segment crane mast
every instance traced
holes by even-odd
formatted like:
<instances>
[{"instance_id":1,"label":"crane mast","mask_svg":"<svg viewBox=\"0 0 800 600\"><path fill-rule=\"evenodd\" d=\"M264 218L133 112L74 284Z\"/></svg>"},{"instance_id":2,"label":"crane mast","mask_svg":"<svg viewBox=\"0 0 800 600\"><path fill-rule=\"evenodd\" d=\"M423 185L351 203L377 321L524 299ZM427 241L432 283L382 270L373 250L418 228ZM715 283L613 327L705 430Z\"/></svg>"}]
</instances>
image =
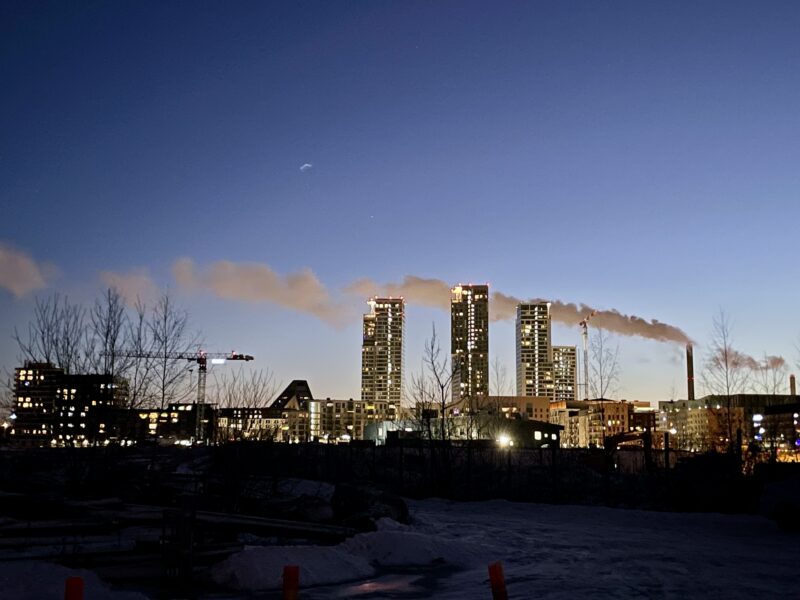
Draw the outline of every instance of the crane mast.
<instances>
[{"instance_id":1,"label":"crane mast","mask_svg":"<svg viewBox=\"0 0 800 600\"><path fill-rule=\"evenodd\" d=\"M583 385L584 389L584 400L589 400L589 369L588 346L588 323L591 318L596 315L597 311L592 311L581 321L578 323L582 330L583 351L584 373L584 381Z\"/></svg>"}]
</instances>

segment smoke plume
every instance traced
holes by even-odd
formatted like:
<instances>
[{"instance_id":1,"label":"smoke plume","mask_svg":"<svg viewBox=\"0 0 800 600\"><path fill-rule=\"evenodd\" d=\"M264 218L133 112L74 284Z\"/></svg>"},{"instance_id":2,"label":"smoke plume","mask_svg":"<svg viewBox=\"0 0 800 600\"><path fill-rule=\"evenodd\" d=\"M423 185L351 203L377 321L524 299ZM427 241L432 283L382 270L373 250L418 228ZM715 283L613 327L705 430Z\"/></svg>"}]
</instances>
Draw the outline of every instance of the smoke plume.
<instances>
[{"instance_id":1,"label":"smoke plume","mask_svg":"<svg viewBox=\"0 0 800 600\"><path fill-rule=\"evenodd\" d=\"M615 310L602 310L586 304L567 303L559 300L549 300L551 304L551 316L554 321L570 326L576 326L591 313L591 325L622 335L635 336L658 341L685 344L691 342L690 338L678 327L655 320L649 320L633 315L627 315ZM346 291L364 296L373 295L383 295L402 296L410 303L441 308L447 310L450 302L450 284L438 279L426 279L413 276L405 276L401 283L392 283L380 285L368 279L362 279L348 287ZM491 293L490 306L490 320L495 321L503 321L515 318L517 305L523 302L549 301L545 299L525 300L496 291Z\"/></svg>"},{"instance_id":2,"label":"smoke plume","mask_svg":"<svg viewBox=\"0 0 800 600\"><path fill-rule=\"evenodd\" d=\"M188 291L209 291L220 298L237 300L255 303L271 303L300 312L309 313L334 326L341 326L347 321L349 309L333 300L325 287L309 268L282 277L267 265L259 263L236 263L229 261L216 261L202 271L198 271L191 259L183 258L175 262L172 267L173 277L180 286Z\"/></svg>"},{"instance_id":3,"label":"smoke plume","mask_svg":"<svg viewBox=\"0 0 800 600\"><path fill-rule=\"evenodd\" d=\"M424 278L411 275L406 275L400 283L390 283L381 285L367 278L358 280L344 289L348 293L365 297L380 295L385 296L402 297L417 305L445 309L449 309L450 297L450 285L441 280Z\"/></svg>"},{"instance_id":4,"label":"smoke plume","mask_svg":"<svg viewBox=\"0 0 800 600\"><path fill-rule=\"evenodd\" d=\"M125 273L120 273L109 271L105 271L101 272L100 277L104 284L117 290L127 304L132 307L139 299L145 301L151 299L156 298L159 292L158 288L146 269L142 268L138 268Z\"/></svg>"},{"instance_id":5,"label":"smoke plume","mask_svg":"<svg viewBox=\"0 0 800 600\"><path fill-rule=\"evenodd\" d=\"M280 275L264 263L236 263L229 261L218 261L199 271L190 259L184 258L174 262L172 271L176 282L187 291L208 291L221 298L260 303L272 303L301 312L309 313L335 326L343 325L356 314L353 303L335 299L309 268L287 275ZM575 326L590 314L592 325L615 333L660 341L684 344L692 341L683 331L672 325L631 315L626 315L614 310L601 310L586 304L567 303L556 300L551 302L551 314L554 321L570 326ZM410 304L449 310L451 284L439 279L407 275L399 282L379 283L367 278L356 280L343 288L346 294L364 299L373 296L403 297ZM525 300L495 291L490 296L490 319L495 322L515 318L517 305Z\"/></svg>"},{"instance_id":6,"label":"smoke plume","mask_svg":"<svg viewBox=\"0 0 800 600\"><path fill-rule=\"evenodd\" d=\"M0 289L5 289L19 299L29 293L45 287L48 281L56 275L56 268L47 264L39 263L27 254L0 242Z\"/></svg>"},{"instance_id":7,"label":"smoke plume","mask_svg":"<svg viewBox=\"0 0 800 600\"><path fill-rule=\"evenodd\" d=\"M774 369L779 369L783 368L786 364L786 360L780 356L772 356L768 355L764 357L764 360L761 364L761 368Z\"/></svg>"}]
</instances>

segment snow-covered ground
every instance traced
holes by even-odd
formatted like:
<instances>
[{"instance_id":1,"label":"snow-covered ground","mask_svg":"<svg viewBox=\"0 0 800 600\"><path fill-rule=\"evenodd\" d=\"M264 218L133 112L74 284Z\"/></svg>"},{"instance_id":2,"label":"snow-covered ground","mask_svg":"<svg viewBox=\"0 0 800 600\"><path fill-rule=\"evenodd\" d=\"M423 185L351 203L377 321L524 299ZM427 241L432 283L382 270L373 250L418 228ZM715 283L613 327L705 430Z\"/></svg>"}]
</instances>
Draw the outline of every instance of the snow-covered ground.
<instances>
[{"instance_id":1,"label":"snow-covered ground","mask_svg":"<svg viewBox=\"0 0 800 600\"><path fill-rule=\"evenodd\" d=\"M431 500L410 502L412 523L406 526L384 518L376 532L360 534L336 546L252 546L212 568L211 576L231 592L209 591L209 599L278 598L283 565L299 564L303 600L335 598L434 598L446 600L490 599L487 566L493 561L502 561L510 598L561 599L590 598L628 599L653 598L685 600L692 598L799 598L800 591L800 535L780 532L772 522L760 517L666 513L591 507L520 504L503 501L464 503ZM0 597L14 599L62 599L65 578L78 573L86 578L86 599L130 600L144 596L112 590L93 574L44 563L15 561L0 563Z\"/></svg>"},{"instance_id":2,"label":"snow-covered ground","mask_svg":"<svg viewBox=\"0 0 800 600\"><path fill-rule=\"evenodd\" d=\"M410 503L413 521L408 527L383 519L377 532L359 535L337 546L248 548L214 569L214 580L244 591L278 589L283 564L300 564L303 598L429 598L466 600L490 597L487 564L500 560L503 565L510 598L564 599L587 598L629 599L634 598L788 598L800 595L800 536L779 531L770 521L759 517L706 514L683 514L586 507L519 504L502 501L463 503L430 500Z\"/></svg>"}]
</instances>

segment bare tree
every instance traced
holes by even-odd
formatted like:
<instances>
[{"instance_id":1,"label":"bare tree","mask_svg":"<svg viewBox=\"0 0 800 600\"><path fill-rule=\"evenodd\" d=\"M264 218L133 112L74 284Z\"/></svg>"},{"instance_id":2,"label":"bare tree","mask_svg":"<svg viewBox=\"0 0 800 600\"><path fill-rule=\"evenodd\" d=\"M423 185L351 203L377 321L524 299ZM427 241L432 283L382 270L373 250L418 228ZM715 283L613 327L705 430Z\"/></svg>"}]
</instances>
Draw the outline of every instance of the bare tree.
<instances>
[{"instance_id":1,"label":"bare tree","mask_svg":"<svg viewBox=\"0 0 800 600\"><path fill-rule=\"evenodd\" d=\"M129 331L124 301L116 288L108 288L102 298L96 300L90 313L91 331L94 342L93 367L95 372L110 375L114 378L124 371L130 359L122 356L124 348L128 346L127 335Z\"/></svg>"},{"instance_id":2,"label":"bare tree","mask_svg":"<svg viewBox=\"0 0 800 600\"><path fill-rule=\"evenodd\" d=\"M703 385L709 393L720 397L725 404L725 413L724 417L729 451L734 451L734 445L732 403L732 396L743 393L747 388L750 372L754 365L753 359L734 349L730 321L724 311L720 310L718 314L713 320L711 342L703 370Z\"/></svg>"},{"instance_id":3,"label":"bare tree","mask_svg":"<svg viewBox=\"0 0 800 600\"><path fill-rule=\"evenodd\" d=\"M132 318L128 319L126 336L129 346L125 354L131 357L125 366L123 373L128 382L128 406L132 409L155 405L155 398L152 392L152 384L154 376L155 362L149 355L153 353L153 344L147 319L147 306L137 297Z\"/></svg>"},{"instance_id":4,"label":"bare tree","mask_svg":"<svg viewBox=\"0 0 800 600\"><path fill-rule=\"evenodd\" d=\"M493 393L494 396L507 396L512 395L511 391L512 387L508 379L506 366L500 362L499 357L495 357L494 361L492 361L492 376L491 381Z\"/></svg>"},{"instance_id":5,"label":"bare tree","mask_svg":"<svg viewBox=\"0 0 800 600\"><path fill-rule=\"evenodd\" d=\"M413 403L413 413L421 431L424 433L427 439L433 439L433 429L432 424L435 411L435 400L436 396L423 363L418 374L411 374L410 383L408 394Z\"/></svg>"},{"instance_id":6,"label":"bare tree","mask_svg":"<svg viewBox=\"0 0 800 600\"><path fill-rule=\"evenodd\" d=\"M613 346L611 337L606 330L597 327L590 341L590 378L589 387L594 398L604 399L617 394L620 374L620 368L618 359L619 351L619 345Z\"/></svg>"},{"instance_id":7,"label":"bare tree","mask_svg":"<svg viewBox=\"0 0 800 600\"><path fill-rule=\"evenodd\" d=\"M751 391L758 394L771 395L778 395L785 392L788 378L788 368L785 360L779 356L770 356L765 353L762 361L756 364L752 372Z\"/></svg>"},{"instance_id":8,"label":"bare tree","mask_svg":"<svg viewBox=\"0 0 800 600\"><path fill-rule=\"evenodd\" d=\"M272 399L276 396L279 386L275 379L272 371L267 368L246 371L241 365L236 371L214 374L217 401L220 408L231 408L254 409L267 407ZM274 438L277 431L265 425L265 420L246 410L242 412L241 430L229 430L226 438L243 436L252 439L265 440Z\"/></svg>"},{"instance_id":9,"label":"bare tree","mask_svg":"<svg viewBox=\"0 0 800 600\"><path fill-rule=\"evenodd\" d=\"M429 436L433 435L430 421L433 409L438 412L439 428L438 436L443 440L448 439L447 417L448 399L450 395L454 372L450 367L450 362L446 355L443 355L434 324L430 338L426 340L423 352L422 366L419 374L411 376L411 395L415 402L417 410L423 420L427 420L427 432Z\"/></svg>"},{"instance_id":10,"label":"bare tree","mask_svg":"<svg viewBox=\"0 0 800 600\"><path fill-rule=\"evenodd\" d=\"M56 293L44 300L37 298L35 303L33 320L29 323L27 336L23 337L16 328L13 337L17 344L24 360L54 364L66 372L75 374L85 372L91 363L91 339L84 326L86 310L82 306L70 303L68 298Z\"/></svg>"},{"instance_id":11,"label":"bare tree","mask_svg":"<svg viewBox=\"0 0 800 600\"><path fill-rule=\"evenodd\" d=\"M155 355L152 381L156 400L161 410L171 403L185 400L192 392L192 383L187 381L186 361L175 356L179 354L187 354L197 349L200 337L190 332L188 313L176 307L169 293L164 293L153 308L148 325L149 332L152 342L152 350Z\"/></svg>"},{"instance_id":12,"label":"bare tree","mask_svg":"<svg viewBox=\"0 0 800 600\"><path fill-rule=\"evenodd\" d=\"M275 396L279 386L275 379L272 371L267 368L246 371L244 366L240 366L235 372L224 372L219 375L215 374L214 378L216 386L218 403L220 407L227 408L241 407L252 408L266 407Z\"/></svg>"},{"instance_id":13,"label":"bare tree","mask_svg":"<svg viewBox=\"0 0 800 600\"><path fill-rule=\"evenodd\" d=\"M426 343L423 355L423 363L428 373L430 385L436 397L440 419L440 436L443 441L448 438L446 425L447 417L447 400L451 395L451 387L455 371L451 368L447 356L442 354L440 344L433 324L431 337Z\"/></svg>"}]
</instances>

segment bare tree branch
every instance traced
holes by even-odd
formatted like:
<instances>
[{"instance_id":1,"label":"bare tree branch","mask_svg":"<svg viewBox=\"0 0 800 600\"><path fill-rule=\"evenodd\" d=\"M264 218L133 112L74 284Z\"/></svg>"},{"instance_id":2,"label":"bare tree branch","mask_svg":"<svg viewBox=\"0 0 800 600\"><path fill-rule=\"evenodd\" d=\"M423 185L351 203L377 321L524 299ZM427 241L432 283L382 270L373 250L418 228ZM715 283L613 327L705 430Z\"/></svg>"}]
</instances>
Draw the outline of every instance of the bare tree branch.
<instances>
[{"instance_id":1,"label":"bare tree branch","mask_svg":"<svg viewBox=\"0 0 800 600\"><path fill-rule=\"evenodd\" d=\"M751 357L741 353L734 349L730 321L724 311L720 310L713 320L711 342L703 371L703 385L710 394L720 396L725 404L725 416L728 450L733 452L734 444L732 406L732 396L742 393L746 390L751 369L758 365Z\"/></svg>"},{"instance_id":2,"label":"bare tree branch","mask_svg":"<svg viewBox=\"0 0 800 600\"><path fill-rule=\"evenodd\" d=\"M186 361L172 357L180 353L188 354L199 346L199 336L189 332L188 325L189 321L187 311L177 308L169 294L164 293L153 308L148 323L148 327L152 342L152 350L156 355L153 382L156 402L161 410L170 404L184 400L192 393L192 381L187 379Z\"/></svg>"},{"instance_id":3,"label":"bare tree branch","mask_svg":"<svg viewBox=\"0 0 800 600\"><path fill-rule=\"evenodd\" d=\"M226 371L219 374L214 373L214 378L218 405L222 408L257 408L266 407L277 393L279 386L274 377L274 373L268 368L263 368L256 370L246 370L241 364L235 372Z\"/></svg>"},{"instance_id":4,"label":"bare tree branch","mask_svg":"<svg viewBox=\"0 0 800 600\"><path fill-rule=\"evenodd\" d=\"M154 407L156 403L152 391L152 384L154 376L155 361L147 355L153 352L153 344L147 320L147 307L138 297L134 307L134 315L128 322L126 337L128 341L130 353L140 357L130 359L122 372L128 381L129 389L129 408L133 409L145 407Z\"/></svg>"},{"instance_id":5,"label":"bare tree branch","mask_svg":"<svg viewBox=\"0 0 800 600\"><path fill-rule=\"evenodd\" d=\"M86 372L90 368L92 351L91 338L84 327L86 311L82 306L70 303L68 298L56 293L44 300L36 298L33 319L29 324L27 338L23 337L16 328L13 337L17 344L22 355L20 359L35 362L46 362L62 368L65 372L74 374Z\"/></svg>"},{"instance_id":6,"label":"bare tree branch","mask_svg":"<svg viewBox=\"0 0 800 600\"><path fill-rule=\"evenodd\" d=\"M611 338L607 331L597 327L590 341L590 369L591 373L590 384L590 389L594 398L605 399L617 394L620 374L620 366L618 361L619 345L611 348Z\"/></svg>"},{"instance_id":7,"label":"bare tree branch","mask_svg":"<svg viewBox=\"0 0 800 600\"><path fill-rule=\"evenodd\" d=\"M494 361L492 361L492 375L491 382L494 396L511 396L511 386L508 380L506 366L500 363L499 357L495 357Z\"/></svg>"},{"instance_id":8,"label":"bare tree branch","mask_svg":"<svg viewBox=\"0 0 800 600\"><path fill-rule=\"evenodd\" d=\"M128 346L127 336L129 332L127 316L124 301L116 288L108 288L101 299L96 299L90 314L91 328L94 341L96 346L92 361L94 371L115 377L124 371L130 359L126 359L120 356L123 349Z\"/></svg>"},{"instance_id":9,"label":"bare tree branch","mask_svg":"<svg viewBox=\"0 0 800 600\"><path fill-rule=\"evenodd\" d=\"M755 393L769 395L776 395L785 393L788 381L788 368L785 360L779 356L770 356L765 353L762 361L758 363L752 373L751 390Z\"/></svg>"}]
</instances>

